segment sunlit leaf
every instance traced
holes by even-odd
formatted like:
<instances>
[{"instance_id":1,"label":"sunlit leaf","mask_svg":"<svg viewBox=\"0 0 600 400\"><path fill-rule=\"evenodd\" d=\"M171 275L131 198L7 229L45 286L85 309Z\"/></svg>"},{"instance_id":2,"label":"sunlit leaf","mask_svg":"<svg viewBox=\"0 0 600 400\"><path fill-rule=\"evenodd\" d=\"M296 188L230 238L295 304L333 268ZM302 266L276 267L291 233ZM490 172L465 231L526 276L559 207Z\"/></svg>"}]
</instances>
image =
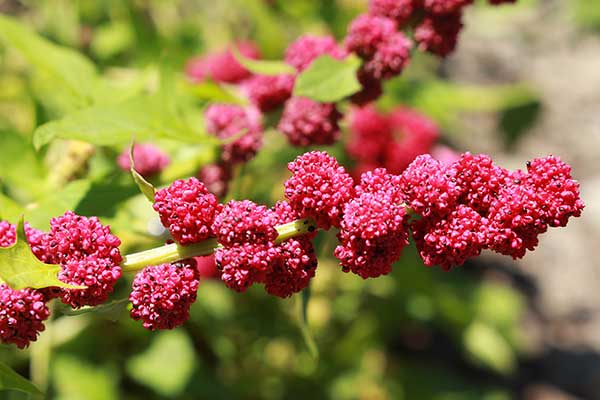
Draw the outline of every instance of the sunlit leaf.
<instances>
[{"instance_id":1,"label":"sunlit leaf","mask_svg":"<svg viewBox=\"0 0 600 400\"><path fill-rule=\"evenodd\" d=\"M0 248L0 279L9 286L16 290L27 288L61 287L75 289L84 289L84 286L77 286L69 285L59 280L57 276L61 268L59 265L54 265L42 263L32 252L27 241L22 217L17 224L17 239L13 246L6 248Z\"/></svg>"},{"instance_id":2,"label":"sunlit leaf","mask_svg":"<svg viewBox=\"0 0 600 400\"><path fill-rule=\"evenodd\" d=\"M18 374L5 364L0 361L0 391L10 390L17 391L41 398L44 394L32 383Z\"/></svg>"},{"instance_id":3,"label":"sunlit leaf","mask_svg":"<svg viewBox=\"0 0 600 400\"><path fill-rule=\"evenodd\" d=\"M134 157L134 149L135 145L133 142L130 148L129 152L130 164L130 171L133 178L136 184L140 190L143 195L152 203L154 203L155 196L156 190L154 186L149 182L140 174L135 170Z\"/></svg>"},{"instance_id":4,"label":"sunlit leaf","mask_svg":"<svg viewBox=\"0 0 600 400\"><path fill-rule=\"evenodd\" d=\"M327 55L323 55L313 61L309 67L299 75L296 81L293 95L307 97L320 102L335 102L343 99L359 91L361 86L357 79L356 74L361 62L357 57L351 56L347 57L343 60L337 60Z\"/></svg>"},{"instance_id":5,"label":"sunlit leaf","mask_svg":"<svg viewBox=\"0 0 600 400\"><path fill-rule=\"evenodd\" d=\"M261 60L256 60L243 56L235 46L232 46L231 51L238 62L250 71L257 74L266 75L293 74L297 71L293 67L283 61Z\"/></svg>"}]
</instances>

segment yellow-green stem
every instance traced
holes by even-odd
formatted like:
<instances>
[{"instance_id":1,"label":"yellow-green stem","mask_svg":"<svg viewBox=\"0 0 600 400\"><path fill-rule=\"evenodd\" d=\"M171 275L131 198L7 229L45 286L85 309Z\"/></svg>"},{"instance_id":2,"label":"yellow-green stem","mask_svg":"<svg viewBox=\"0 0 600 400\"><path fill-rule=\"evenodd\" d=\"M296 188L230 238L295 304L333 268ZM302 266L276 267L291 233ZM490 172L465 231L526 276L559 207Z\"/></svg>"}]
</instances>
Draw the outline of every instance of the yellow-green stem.
<instances>
[{"instance_id":1,"label":"yellow-green stem","mask_svg":"<svg viewBox=\"0 0 600 400\"><path fill-rule=\"evenodd\" d=\"M148 266L175 262L197 256L204 256L212 254L215 250L221 246L214 237L201 242L183 246L176 243L170 244L131 254L125 256L121 265L124 272L136 272ZM276 227L278 235L274 243L280 243L290 238L312 232L316 230L316 225L311 219L299 219Z\"/></svg>"}]
</instances>

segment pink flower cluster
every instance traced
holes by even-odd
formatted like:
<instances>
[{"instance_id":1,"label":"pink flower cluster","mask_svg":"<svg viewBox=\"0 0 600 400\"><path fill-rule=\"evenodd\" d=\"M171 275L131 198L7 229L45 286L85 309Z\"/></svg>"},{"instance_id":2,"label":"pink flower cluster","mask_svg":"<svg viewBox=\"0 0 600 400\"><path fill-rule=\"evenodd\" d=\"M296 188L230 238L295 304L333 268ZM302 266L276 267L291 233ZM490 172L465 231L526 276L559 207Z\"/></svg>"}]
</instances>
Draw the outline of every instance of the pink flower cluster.
<instances>
[{"instance_id":1,"label":"pink flower cluster","mask_svg":"<svg viewBox=\"0 0 600 400\"><path fill-rule=\"evenodd\" d=\"M136 171L141 175L146 178L150 177L162 171L170 162L170 158L159 148L149 143L144 143L142 144L135 144L133 151L133 158ZM118 156L117 161L118 166L124 171L129 172L131 166L129 149L127 148Z\"/></svg>"},{"instance_id":2,"label":"pink flower cluster","mask_svg":"<svg viewBox=\"0 0 600 400\"><path fill-rule=\"evenodd\" d=\"M44 329L43 321L50 315L45 302L59 296L63 302L74 308L90 305L97 305L105 302L121 275L120 263L122 259L119 250L120 240L110 233L109 227L101 224L96 217L86 218L69 211L60 217L50 220L51 232L45 233L34 229L26 224L25 229L28 242L34 254L43 262L60 265L61 269L58 275L59 280L72 285L85 286L85 289L46 288L38 290L28 289L14 290L4 284L0 284L0 340L5 343L14 343L20 348L26 347L31 341L35 341L38 333ZM0 247L11 247L16 240L15 227L4 221L0 221Z\"/></svg>"},{"instance_id":3,"label":"pink flower cluster","mask_svg":"<svg viewBox=\"0 0 600 400\"><path fill-rule=\"evenodd\" d=\"M432 152L440 134L438 126L426 116L406 107L399 107L386 114L379 112L372 106L353 109L350 114L350 131L351 135L346 145L347 152L357 161L355 176L359 177L362 172L371 170L378 167L384 167L390 172L396 174L400 173L419 155Z\"/></svg>"}]
</instances>

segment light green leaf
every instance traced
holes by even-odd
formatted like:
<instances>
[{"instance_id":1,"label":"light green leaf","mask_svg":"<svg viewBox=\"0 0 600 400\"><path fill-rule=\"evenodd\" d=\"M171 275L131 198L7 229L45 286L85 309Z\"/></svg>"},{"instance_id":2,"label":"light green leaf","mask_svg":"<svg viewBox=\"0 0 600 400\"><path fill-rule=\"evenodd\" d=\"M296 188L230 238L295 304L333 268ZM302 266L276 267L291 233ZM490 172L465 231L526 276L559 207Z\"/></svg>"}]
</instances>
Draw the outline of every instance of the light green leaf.
<instances>
[{"instance_id":1,"label":"light green leaf","mask_svg":"<svg viewBox=\"0 0 600 400\"><path fill-rule=\"evenodd\" d=\"M87 306L77 309L73 309L70 307L66 306L61 310L64 315L73 316L82 315L90 313L93 313L106 319L113 321L117 321L123 314L129 303L129 298L125 298L116 300L95 306Z\"/></svg>"},{"instance_id":2,"label":"light green leaf","mask_svg":"<svg viewBox=\"0 0 600 400\"><path fill-rule=\"evenodd\" d=\"M514 370L516 363L515 354L506 339L497 331L483 322L475 321L465 330L463 338L464 345L468 353L472 357L478 362L500 373L508 374Z\"/></svg>"},{"instance_id":3,"label":"light green leaf","mask_svg":"<svg viewBox=\"0 0 600 400\"><path fill-rule=\"evenodd\" d=\"M35 385L14 371L8 366L0 361L0 391L10 390L22 392L27 394L41 398L43 394Z\"/></svg>"},{"instance_id":4,"label":"light green leaf","mask_svg":"<svg viewBox=\"0 0 600 400\"><path fill-rule=\"evenodd\" d=\"M17 290L25 288L31 288L60 287L74 289L85 289L85 286L77 286L69 285L59 280L57 276L60 270L60 265L55 265L42 263L32 252L27 241L22 217L17 224L17 240L13 246L6 248L0 248L0 279L13 289Z\"/></svg>"},{"instance_id":5,"label":"light green leaf","mask_svg":"<svg viewBox=\"0 0 600 400\"><path fill-rule=\"evenodd\" d=\"M361 86L357 79L356 74L361 62L356 56L349 56L342 60L337 60L327 55L323 55L314 60L309 67L300 74L296 81L294 89L294 96L298 96L307 97L319 102L335 102L343 99L359 91Z\"/></svg>"},{"instance_id":6,"label":"light green leaf","mask_svg":"<svg viewBox=\"0 0 600 400\"><path fill-rule=\"evenodd\" d=\"M309 326L307 318L307 309L311 294L309 286L301 292L299 296L296 296L296 310L297 320L304 340L308 350L311 356L316 359L319 357L319 352L312 333Z\"/></svg>"},{"instance_id":7,"label":"light green leaf","mask_svg":"<svg viewBox=\"0 0 600 400\"><path fill-rule=\"evenodd\" d=\"M236 47L232 45L231 51L237 61L247 69L255 74L266 75L295 74L296 72L295 68L282 61L264 60L256 60L248 58L242 55Z\"/></svg>"},{"instance_id":8,"label":"light green leaf","mask_svg":"<svg viewBox=\"0 0 600 400\"><path fill-rule=\"evenodd\" d=\"M94 106L75 112L59 120L44 124L35 131L33 139L34 145L38 149L56 138L81 140L98 145L121 145L130 141L133 134L141 140L163 137L191 143L212 142L217 143L218 141L201 132L192 132L190 128L184 124L158 96L139 96L118 104L106 104Z\"/></svg>"},{"instance_id":9,"label":"light green leaf","mask_svg":"<svg viewBox=\"0 0 600 400\"><path fill-rule=\"evenodd\" d=\"M81 399L92 400L115 400L119 399L118 378L117 372L113 367L95 365L69 355L62 354L57 356L51 367L53 381L56 392L56 400L77 400Z\"/></svg>"},{"instance_id":10,"label":"light green leaf","mask_svg":"<svg viewBox=\"0 0 600 400\"><path fill-rule=\"evenodd\" d=\"M149 182L140 174L135 170L134 159L134 149L135 145L133 142L130 148L129 154L130 162L130 171L132 176L134 180L141 192L151 203L154 203L156 190L154 186Z\"/></svg>"},{"instance_id":11,"label":"light green leaf","mask_svg":"<svg viewBox=\"0 0 600 400\"><path fill-rule=\"evenodd\" d=\"M245 105L249 102L245 99L236 94L234 88L227 85L219 84L210 80L206 80L199 83L193 84L187 83L184 88L188 92L197 99L204 100L212 102L229 103Z\"/></svg>"},{"instance_id":12,"label":"light green leaf","mask_svg":"<svg viewBox=\"0 0 600 400\"><path fill-rule=\"evenodd\" d=\"M9 46L19 51L43 78L45 82L50 83L56 89L53 96L70 99L72 106L81 107L91 104L91 95L99 82L97 72L92 62L82 55L68 48L57 45L47 40L31 30L25 25L5 15L0 15L0 39ZM46 91L46 94L51 94L51 91Z\"/></svg>"},{"instance_id":13,"label":"light green leaf","mask_svg":"<svg viewBox=\"0 0 600 400\"><path fill-rule=\"evenodd\" d=\"M130 359L127 364L127 371L135 380L151 388L163 396L175 396L183 391L192 375L195 366L194 349L190 339L181 329L171 331L163 331L155 335L153 343L146 352L140 354ZM164 365L170 366L165 370Z\"/></svg>"},{"instance_id":14,"label":"light green leaf","mask_svg":"<svg viewBox=\"0 0 600 400\"><path fill-rule=\"evenodd\" d=\"M16 221L20 215L23 215L24 211L23 207L22 207L11 199L0 193L0 220Z\"/></svg>"},{"instance_id":15,"label":"light green leaf","mask_svg":"<svg viewBox=\"0 0 600 400\"><path fill-rule=\"evenodd\" d=\"M43 164L30 141L20 134L13 131L0 131L0 149L2 149L2 155L0 158L0 180L9 186L8 191L14 198L30 201L42 194L46 191L47 187L45 180L46 174Z\"/></svg>"}]
</instances>

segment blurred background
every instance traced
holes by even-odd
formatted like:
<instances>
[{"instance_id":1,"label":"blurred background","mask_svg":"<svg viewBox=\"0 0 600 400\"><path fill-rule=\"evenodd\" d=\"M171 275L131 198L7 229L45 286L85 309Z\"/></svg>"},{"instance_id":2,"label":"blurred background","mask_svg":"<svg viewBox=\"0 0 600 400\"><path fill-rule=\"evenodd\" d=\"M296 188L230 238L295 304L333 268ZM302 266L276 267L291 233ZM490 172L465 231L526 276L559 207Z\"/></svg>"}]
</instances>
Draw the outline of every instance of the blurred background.
<instances>
[{"instance_id":1,"label":"blurred background","mask_svg":"<svg viewBox=\"0 0 600 400\"><path fill-rule=\"evenodd\" d=\"M0 359L47 391L48 398L65 400L162 399L328 399L545 400L600 399L600 271L595 252L600 236L600 0L519 0L517 4L494 8L482 2L467 10L457 51L444 61L418 52L402 76L387 82L379 107L388 110L402 103L418 110L440 125L443 143L458 151L485 152L505 168L524 168L527 159L554 153L572 165L587 205L582 217L543 235L538 249L519 261L487 253L450 272L424 267L412 245L390 275L368 281L341 271L332 255L336 236L322 233L316 238L320 264L307 297L307 318L319 355L308 348L297 321L298 298L283 300L266 295L260 287L238 295L213 278L202 280L190 321L176 330L151 333L127 317L126 300L130 282L120 282L111 304L95 312L73 312L56 305L52 322L28 351L0 344ZM266 59L281 59L287 44L303 33L330 33L341 40L351 19L368 8L365 0L132 0L126 1L2 0L0 13L14 17L55 44L74 49L94 61L99 75L113 86L93 100L108 105L113 97L166 89L183 106L189 125L201 124L202 108L210 102L227 100L228 93L212 85L194 86L184 78L185 63L192 57L215 51L236 40L253 40ZM32 146L32 132L41 125L85 106L46 71L52 71L53 54L33 50L26 56L3 44L0 59L0 218L8 214L7 209L25 207L32 225L44 229L49 217L71 208L84 215L98 215L124 241L124 253L142 249L161 243L159 223L128 174L118 169L115 159L130 139L95 144L57 139L37 153ZM281 182L287 178L285 164L304 150L288 146L282 136L267 130L263 148L231 182L230 197L272 204L283 197ZM155 142L172 158L172 166L153 181L158 185L195 173L199 167L214 160L215 145L209 141L192 144L164 137ZM327 149L352 166L342 142ZM20 392L0 392L0 399L26 399ZM86 75L70 77L78 84L87 86Z\"/></svg>"}]
</instances>

